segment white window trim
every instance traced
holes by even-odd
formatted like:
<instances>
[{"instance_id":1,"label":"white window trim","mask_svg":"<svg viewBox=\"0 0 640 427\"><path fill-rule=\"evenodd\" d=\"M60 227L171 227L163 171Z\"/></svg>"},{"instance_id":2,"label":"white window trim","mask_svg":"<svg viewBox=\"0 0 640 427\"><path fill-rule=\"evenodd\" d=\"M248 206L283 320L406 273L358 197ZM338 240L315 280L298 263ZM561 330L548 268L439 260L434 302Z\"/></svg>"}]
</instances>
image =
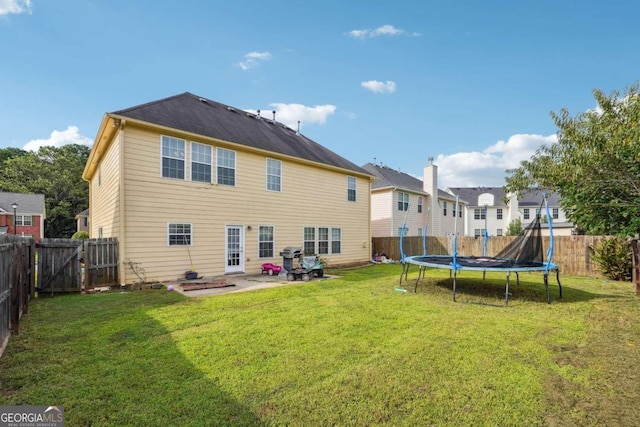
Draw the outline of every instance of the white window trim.
<instances>
[{"instance_id":1,"label":"white window trim","mask_svg":"<svg viewBox=\"0 0 640 427\"><path fill-rule=\"evenodd\" d=\"M213 163L214 159L213 152L214 148L210 145L197 142L193 141L190 141L189 154L189 168L189 172L188 176L190 181L198 183L207 183L211 184L213 182L214 178ZM211 162L207 165L209 165L210 169L210 181L194 181L192 175L193 167L193 163L206 165L208 164L199 161L194 161L193 150L194 145L196 145L204 147L208 147L210 150L210 154ZM187 163L185 158L185 179L187 174L186 165Z\"/></svg>"},{"instance_id":2,"label":"white window trim","mask_svg":"<svg viewBox=\"0 0 640 427\"><path fill-rule=\"evenodd\" d=\"M193 246L194 242L194 233L193 224L188 222L184 222L172 221L171 222L167 222L166 231L166 241L167 247L176 247ZM190 243L187 245L171 245L170 242L170 234L169 229L170 231L170 225L189 225L190 229Z\"/></svg>"},{"instance_id":3,"label":"white window trim","mask_svg":"<svg viewBox=\"0 0 640 427\"><path fill-rule=\"evenodd\" d=\"M347 176L347 201L352 202L356 202L357 200L357 182L356 177L352 176ZM354 196L354 200L350 200L349 197L350 191L353 191ZM353 188L351 188L352 186L352 182L353 184Z\"/></svg>"},{"instance_id":4,"label":"white window trim","mask_svg":"<svg viewBox=\"0 0 640 427\"><path fill-rule=\"evenodd\" d=\"M237 162L238 160L237 151L222 147L216 147L215 164L215 180L216 184L231 187L236 187L238 179L237 170ZM235 153L234 154L234 167L230 168L226 166L221 166L227 168L234 170L234 181L233 185L229 184L221 184L219 180L218 169L221 165L218 164L219 158L220 158L219 154L219 150L223 150ZM212 161L213 163L213 158Z\"/></svg>"},{"instance_id":5,"label":"white window trim","mask_svg":"<svg viewBox=\"0 0 640 427\"><path fill-rule=\"evenodd\" d=\"M161 135L160 140L160 160L159 164L160 170L160 177L164 179L168 179L180 181L186 181L188 176L190 176L189 163L187 157L187 142L185 139L167 135ZM163 158L165 157L163 154L163 145L165 137L181 141L184 143L184 158L182 159L167 156L167 158L181 160L184 162L184 174L183 178L164 177L163 172Z\"/></svg>"},{"instance_id":6,"label":"white window trim","mask_svg":"<svg viewBox=\"0 0 640 427\"><path fill-rule=\"evenodd\" d=\"M279 193L282 192L283 180L283 176L282 178L283 172L282 161L277 159L271 158L265 158L265 183L266 191ZM276 176L269 173L269 162L271 161L278 162L279 166L279 170L280 174L278 175L279 181L279 190L269 189L269 176Z\"/></svg>"},{"instance_id":7,"label":"white window trim","mask_svg":"<svg viewBox=\"0 0 640 427\"><path fill-rule=\"evenodd\" d=\"M270 259L275 257L276 253L276 229L275 225L265 224L259 224L258 227L258 246L257 250L258 254L257 255L259 259ZM273 245L273 255L270 257L262 257L260 253L260 245L262 242L260 239L260 227L271 227L273 231L273 239L271 242Z\"/></svg>"}]
</instances>

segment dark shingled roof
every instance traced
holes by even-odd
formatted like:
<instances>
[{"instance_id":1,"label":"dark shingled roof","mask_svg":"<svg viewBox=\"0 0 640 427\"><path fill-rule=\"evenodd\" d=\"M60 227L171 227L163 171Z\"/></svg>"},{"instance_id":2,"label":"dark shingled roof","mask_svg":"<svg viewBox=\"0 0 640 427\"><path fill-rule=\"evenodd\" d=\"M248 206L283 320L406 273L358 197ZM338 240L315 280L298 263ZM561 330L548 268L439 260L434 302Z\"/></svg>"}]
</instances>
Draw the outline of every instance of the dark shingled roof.
<instances>
[{"instance_id":1,"label":"dark shingled roof","mask_svg":"<svg viewBox=\"0 0 640 427\"><path fill-rule=\"evenodd\" d=\"M367 163L362 168L376 177L371 186L372 190L382 188L397 187L397 188L424 194L429 194L424 189L422 181L410 175L390 168L386 166L379 165L375 165L371 163ZM438 189L438 197L451 200L455 200L455 197L445 191Z\"/></svg>"},{"instance_id":2,"label":"dark shingled roof","mask_svg":"<svg viewBox=\"0 0 640 427\"><path fill-rule=\"evenodd\" d=\"M213 138L271 152L311 161L368 175L363 169L335 153L284 125L266 118L260 118L256 115L186 92L181 94L114 112L112 114Z\"/></svg>"},{"instance_id":3,"label":"dark shingled roof","mask_svg":"<svg viewBox=\"0 0 640 427\"><path fill-rule=\"evenodd\" d=\"M18 205L17 212L18 215L45 215L45 198L43 194L29 194L6 192L0 191L0 212L4 212L13 214L13 210L12 206L14 202Z\"/></svg>"},{"instance_id":4,"label":"dark shingled roof","mask_svg":"<svg viewBox=\"0 0 640 427\"><path fill-rule=\"evenodd\" d=\"M503 200L505 197L505 192L503 187L450 187L449 191L459 196L463 200L467 201L470 206L477 206L478 198L481 195L486 193L494 195L494 206L506 206ZM522 207L539 207L543 199L543 195L544 191L540 189L532 189L520 195L518 199L518 205ZM557 193L547 192L547 201L549 206L557 207L560 206L560 197Z\"/></svg>"}]
</instances>

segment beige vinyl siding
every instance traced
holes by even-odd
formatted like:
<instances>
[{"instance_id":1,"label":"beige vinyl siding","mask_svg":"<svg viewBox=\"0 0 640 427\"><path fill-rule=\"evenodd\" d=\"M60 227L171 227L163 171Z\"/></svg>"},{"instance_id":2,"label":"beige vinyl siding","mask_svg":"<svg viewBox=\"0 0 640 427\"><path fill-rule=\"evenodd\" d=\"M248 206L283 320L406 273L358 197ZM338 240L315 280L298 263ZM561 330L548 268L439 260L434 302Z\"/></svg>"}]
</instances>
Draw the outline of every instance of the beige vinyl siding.
<instances>
[{"instance_id":1,"label":"beige vinyl siding","mask_svg":"<svg viewBox=\"0 0 640 427\"><path fill-rule=\"evenodd\" d=\"M392 224L393 208L397 209L397 203L394 207L393 200L393 191L389 190L385 191L379 191L371 194L371 231L372 237L387 237L392 235Z\"/></svg>"},{"instance_id":2,"label":"beige vinyl siding","mask_svg":"<svg viewBox=\"0 0 640 427\"><path fill-rule=\"evenodd\" d=\"M302 246L304 226L340 228L342 236L342 253L325 255L330 265L366 261L370 258L369 211L369 178L357 177L357 202L347 202L347 178L348 174L293 162L282 158L282 192L275 192L266 190L266 158L274 156L250 153L204 140L194 141L214 146L213 176L215 176L215 147L222 147L236 151L236 179L235 186L190 182L190 156L186 157L185 180L161 178L161 138L159 134L128 126L124 148L125 167L124 194L125 206L126 250L127 257L145 268L149 280L166 280L179 278L190 267L189 254L199 275L223 275L225 270L225 225L241 225L244 231L245 273L260 272L260 265L265 262L283 263L279 253L286 246ZM193 246L167 246L167 226L169 222L192 224ZM259 225L270 225L274 227L274 259L259 258ZM126 282L137 280L131 274L127 273Z\"/></svg>"},{"instance_id":3,"label":"beige vinyl siding","mask_svg":"<svg viewBox=\"0 0 640 427\"><path fill-rule=\"evenodd\" d=\"M120 141L122 133L117 133L105 153L96 172L93 176L90 183L90 219L89 223L90 231L90 238L99 238L98 229L102 228L103 232L103 237L120 237L120 167L119 163L121 146Z\"/></svg>"},{"instance_id":4,"label":"beige vinyl siding","mask_svg":"<svg viewBox=\"0 0 640 427\"><path fill-rule=\"evenodd\" d=\"M418 236L418 228L423 228L426 220L426 211L428 208L425 204L426 196L423 195L423 213L417 213L417 205L418 195L407 191L398 190L393 192L393 217L392 236L399 236L398 230L402 227L406 218L406 226L408 230L407 236ZM409 206L408 211L402 211L398 210L399 193L404 192L409 195Z\"/></svg>"}]
</instances>

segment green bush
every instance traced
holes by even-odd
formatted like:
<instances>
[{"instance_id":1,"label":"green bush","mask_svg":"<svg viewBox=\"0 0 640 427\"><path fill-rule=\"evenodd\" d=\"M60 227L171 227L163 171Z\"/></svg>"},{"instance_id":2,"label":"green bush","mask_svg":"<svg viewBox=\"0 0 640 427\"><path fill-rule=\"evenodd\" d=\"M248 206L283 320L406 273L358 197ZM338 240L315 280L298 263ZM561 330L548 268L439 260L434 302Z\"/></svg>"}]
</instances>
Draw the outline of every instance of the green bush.
<instances>
[{"instance_id":1,"label":"green bush","mask_svg":"<svg viewBox=\"0 0 640 427\"><path fill-rule=\"evenodd\" d=\"M89 233L86 231L77 231L77 232L73 234L71 238L80 240L81 239L89 239Z\"/></svg>"},{"instance_id":2,"label":"green bush","mask_svg":"<svg viewBox=\"0 0 640 427\"><path fill-rule=\"evenodd\" d=\"M611 238L600 241L596 247L590 247L593 259L598 263L600 272L606 277L613 280L630 281L632 277L632 270L633 254L628 242L620 238Z\"/></svg>"}]
</instances>

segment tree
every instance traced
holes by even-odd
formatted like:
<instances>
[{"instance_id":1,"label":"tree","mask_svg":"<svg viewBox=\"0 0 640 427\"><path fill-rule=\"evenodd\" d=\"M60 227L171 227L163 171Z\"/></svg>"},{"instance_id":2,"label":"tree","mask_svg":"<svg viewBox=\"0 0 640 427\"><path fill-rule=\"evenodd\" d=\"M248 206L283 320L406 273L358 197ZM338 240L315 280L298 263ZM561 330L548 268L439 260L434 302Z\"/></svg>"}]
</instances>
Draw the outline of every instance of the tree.
<instances>
[{"instance_id":1,"label":"tree","mask_svg":"<svg viewBox=\"0 0 640 427\"><path fill-rule=\"evenodd\" d=\"M621 98L619 91L613 91L609 97L597 89L592 92L599 108L571 117L565 108L557 114L552 112L551 116L558 128L558 142L552 145L540 147L530 160L522 161L520 167L507 171L506 192L519 192L535 186L560 193L562 206L569 220L588 234L603 234L623 236L634 235L640 230L640 100L639 87L637 83L628 87Z\"/></svg>"},{"instance_id":2,"label":"tree","mask_svg":"<svg viewBox=\"0 0 640 427\"><path fill-rule=\"evenodd\" d=\"M44 194L46 211L45 230L45 237L68 237L76 231L75 215L88 207L88 183L82 180L82 174L90 151L88 147L81 145L72 144L59 147L43 146L36 152L27 152L23 155L14 156L6 160L0 172L0 189L11 192Z\"/></svg>"},{"instance_id":3,"label":"tree","mask_svg":"<svg viewBox=\"0 0 640 427\"><path fill-rule=\"evenodd\" d=\"M523 233L522 222L520 218L516 218L509 223L507 230L507 236L517 236L522 234Z\"/></svg>"},{"instance_id":4,"label":"tree","mask_svg":"<svg viewBox=\"0 0 640 427\"><path fill-rule=\"evenodd\" d=\"M6 160L24 155L26 155L28 152L18 148L12 147L6 148L0 148L0 170L4 169L4 164Z\"/></svg>"}]
</instances>

